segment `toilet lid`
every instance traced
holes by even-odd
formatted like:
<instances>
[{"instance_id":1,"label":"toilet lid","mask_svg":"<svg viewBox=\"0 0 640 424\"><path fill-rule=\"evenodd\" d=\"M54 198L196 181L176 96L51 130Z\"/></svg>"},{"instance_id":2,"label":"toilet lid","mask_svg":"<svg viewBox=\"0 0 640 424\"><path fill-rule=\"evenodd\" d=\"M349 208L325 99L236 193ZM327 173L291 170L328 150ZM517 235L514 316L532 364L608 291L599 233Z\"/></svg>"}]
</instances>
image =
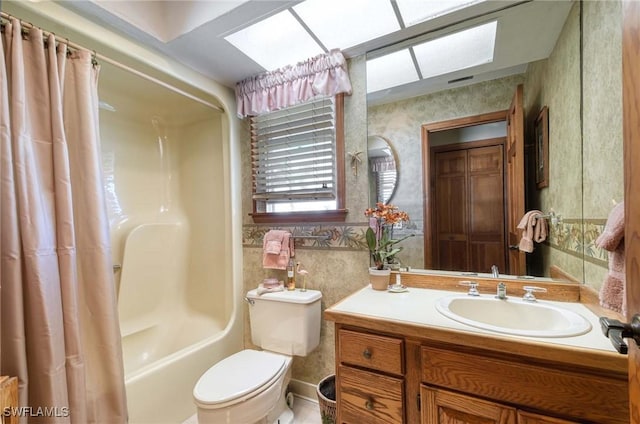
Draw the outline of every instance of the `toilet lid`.
<instances>
[{"instance_id":1,"label":"toilet lid","mask_svg":"<svg viewBox=\"0 0 640 424\"><path fill-rule=\"evenodd\" d=\"M228 402L252 392L267 383L277 375L285 365L285 357L274 353L246 349L224 359L213 366L202 375L195 386L193 393L197 401L206 404L214 404Z\"/></svg>"}]
</instances>

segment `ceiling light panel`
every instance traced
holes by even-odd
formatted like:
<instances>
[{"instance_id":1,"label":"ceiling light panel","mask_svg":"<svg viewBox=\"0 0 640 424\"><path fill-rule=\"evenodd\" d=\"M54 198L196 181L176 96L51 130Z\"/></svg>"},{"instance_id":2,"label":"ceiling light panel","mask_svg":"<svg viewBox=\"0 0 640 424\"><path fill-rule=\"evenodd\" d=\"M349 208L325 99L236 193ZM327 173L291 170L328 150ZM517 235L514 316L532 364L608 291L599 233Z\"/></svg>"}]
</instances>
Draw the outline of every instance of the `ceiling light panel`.
<instances>
[{"instance_id":1,"label":"ceiling light panel","mask_svg":"<svg viewBox=\"0 0 640 424\"><path fill-rule=\"evenodd\" d=\"M367 79L367 93L370 93L420 80L408 49L405 49L373 59L367 61L366 67Z\"/></svg>"},{"instance_id":2,"label":"ceiling light panel","mask_svg":"<svg viewBox=\"0 0 640 424\"><path fill-rule=\"evenodd\" d=\"M355 46L389 33L400 30L400 26L389 0L307 0L294 6L293 9L327 49L344 49Z\"/></svg>"},{"instance_id":3,"label":"ceiling light panel","mask_svg":"<svg viewBox=\"0 0 640 424\"><path fill-rule=\"evenodd\" d=\"M286 10L225 37L225 39L249 57L267 70L273 70L288 65L292 65L325 52L289 11Z\"/></svg>"},{"instance_id":4,"label":"ceiling light panel","mask_svg":"<svg viewBox=\"0 0 640 424\"><path fill-rule=\"evenodd\" d=\"M404 22L407 27L445 15L470 6L474 4L483 2L485 0L431 0L427 1L423 0L395 0L398 6L401 15Z\"/></svg>"},{"instance_id":5,"label":"ceiling light panel","mask_svg":"<svg viewBox=\"0 0 640 424\"><path fill-rule=\"evenodd\" d=\"M493 61L497 24L497 20L489 23L428 41L413 47L421 73L424 79L457 71L492 62Z\"/></svg>"}]
</instances>

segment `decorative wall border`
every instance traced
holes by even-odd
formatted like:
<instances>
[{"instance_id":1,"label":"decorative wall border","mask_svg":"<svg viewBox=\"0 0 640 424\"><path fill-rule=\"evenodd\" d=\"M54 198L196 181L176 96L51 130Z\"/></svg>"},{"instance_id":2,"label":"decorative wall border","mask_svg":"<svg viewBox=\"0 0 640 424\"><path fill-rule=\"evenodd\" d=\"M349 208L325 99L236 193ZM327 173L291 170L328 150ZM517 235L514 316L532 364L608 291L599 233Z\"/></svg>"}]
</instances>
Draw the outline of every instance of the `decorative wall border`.
<instances>
[{"instance_id":1,"label":"decorative wall border","mask_svg":"<svg viewBox=\"0 0 640 424\"><path fill-rule=\"evenodd\" d=\"M297 236L327 236L327 238L299 238L295 239L295 248L321 250L335 249L356 251L367 250L365 233L369 223L348 223L339 225L315 224L310 224L291 226L275 226L251 224L243 225L243 247L262 247L264 235L271 229L277 229L286 230ZM604 229L607 220L599 219L566 219L554 226L550 226L547 243L550 247L606 268L608 264L608 252L595 246L595 241ZM394 236L399 237L406 234L412 233L418 236L423 236L422 221L412 221L404 228L400 230L394 230Z\"/></svg>"},{"instance_id":2,"label":"decorative wall border","mask_svg":"<svg viewBox=\"0 0 640 424\"><path fill-rule=\"evenodd\" d=\"M271 229L286 230L296 236L307 236L318 237L327 236L327 238L295 238L295 249L306 249L325 250L330 249L353 250L367 250L365 233L368 227L368 223L348 223L339 225L315 224L288 226L276 226L249 224L243 226L243 247L257 247L262 248L264 235ZM394 230L394 237L401 237L402 235L412 233L418 235L422 235L421 226L416 223L413 223L405 228L400 230Z\"/></svg>"},{"instance_id":3,"label":"decorative wall border","mask_svg":"<svg viewBox=\"0 0 640 424\"><path fill-rule=\"evenodd\" d=\"M608 267L608 252L607 250L596 247L595 242L596 240L603 231L607 221L603 219L586 219L584 222L584 258L590 262L604 267Z\"/></svg>"},{"instance_id":4,"label":"decorative wall border","mask_svg":"<svg viewBox=\"0 0 640 424\"><path fill-rule=\"evenodd\" d=\"M554 226L550 226L549 232L548 243L551 247L573 256L579 257L589 262L606 268L608 265L608 252L595 246L595 241L602 232L607 220L599 219L564 219L563 221Z\"/></svg>"}]
</instances>

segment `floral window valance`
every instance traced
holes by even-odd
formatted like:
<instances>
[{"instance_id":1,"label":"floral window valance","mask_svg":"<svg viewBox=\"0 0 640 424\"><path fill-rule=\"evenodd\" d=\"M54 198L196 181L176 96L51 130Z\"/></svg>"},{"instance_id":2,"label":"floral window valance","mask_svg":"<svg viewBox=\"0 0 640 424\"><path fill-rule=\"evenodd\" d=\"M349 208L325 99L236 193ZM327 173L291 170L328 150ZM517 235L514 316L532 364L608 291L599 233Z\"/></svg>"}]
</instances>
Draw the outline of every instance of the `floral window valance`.
<instances>
[{"instance_id":1,"label":"floral window valance","mask_svg":"<svg viewBox=\"0 0 640 424\"><path fill-rule=\"evenodd\" d=\"M320 96L333 96L340 93L351 94L352 89L349 77L345 58L339 50L333 50L326 54L319 55L293 66L287 66L274 71L250 77L236 84L237 115L241 118L248 116L255 116L302 103Z\"/></svg>"}]
</instances>

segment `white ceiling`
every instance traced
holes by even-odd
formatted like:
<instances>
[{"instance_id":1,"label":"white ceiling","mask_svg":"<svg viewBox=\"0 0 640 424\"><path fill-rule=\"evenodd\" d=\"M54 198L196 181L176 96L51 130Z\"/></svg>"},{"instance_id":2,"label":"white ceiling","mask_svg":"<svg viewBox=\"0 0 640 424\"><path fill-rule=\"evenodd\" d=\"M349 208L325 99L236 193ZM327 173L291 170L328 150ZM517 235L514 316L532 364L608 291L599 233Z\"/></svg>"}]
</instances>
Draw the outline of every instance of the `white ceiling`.
<instances>
[{"instance_id":1,"label":"white ceiling","mask_svg":"<svg viewBox=\"0 0 640 424\"><path fill-rule=\"evenodd\" d=\"M271 0L148 1L97 1L58 1L62 5L103 26L112 28L141 43L168 55L201 73L232 88L238 81L266 70L233 46L224 37L255 22L292 7L301 1ZM343 50L346 57L354 57L368 52L373 58L406 46L426 41L471 26L497 19L498 28L493 62L370 94L369 100L377 103L469 84L523 72L529 62L546 58L552 50L573 2L566 0L538 0L532 1L490 0L450 13ZM327 0L328 7L334 6L339 14L339 0ZM449 81L470 76L473 78L455 83Z\"/></svg>"}]
</instances>

